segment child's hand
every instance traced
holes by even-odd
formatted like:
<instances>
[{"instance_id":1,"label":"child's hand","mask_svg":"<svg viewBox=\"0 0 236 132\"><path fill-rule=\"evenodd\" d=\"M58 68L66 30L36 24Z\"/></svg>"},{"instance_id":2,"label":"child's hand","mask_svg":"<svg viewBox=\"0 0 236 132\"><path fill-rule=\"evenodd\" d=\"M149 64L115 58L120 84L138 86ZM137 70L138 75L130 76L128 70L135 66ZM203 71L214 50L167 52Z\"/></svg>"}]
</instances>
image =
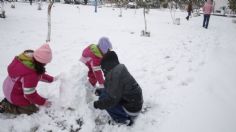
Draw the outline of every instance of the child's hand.
<instances>
[{"instance_id":1,"label":"child's hand","mask_svg":"<svg viewBox=\"0 0 236 132\"><path fill-rule=\"evenodd\" d=\"M97 96L100 96L102 92L102 89L98 88L100 89L96 89L95 92L96 97Z\"/></svg>"},{"instance_id":2,"label":"child's hand","mask_svg":"<svg viewBox=\"0 0 236 132\"><path fill-rule=\"evenodd\" d=\"M57 81L62 79L62 73L60 73L60 74L55 76L53 80L53 81Z\"/></svg>"},{"instance_id":3,"label":"child's hand","mask_svg":"<svg viewBox=\"0 0 236 132\"><path fill-rule=\"evenodd\" d=\"M50 101L46 100L43 106L48 107L50 107L52 104Z\"/></svg>"},{"instance_id":4,"label":"child's hand","mask_svg":"<svg viewBox=\"0 0 236 132\"><path fill-rule=\"evenodd\" d=\"M54 81L55 81L59 80L60 76L58 75L54 77L53 80Z\"/></svg>"}]
</instances>

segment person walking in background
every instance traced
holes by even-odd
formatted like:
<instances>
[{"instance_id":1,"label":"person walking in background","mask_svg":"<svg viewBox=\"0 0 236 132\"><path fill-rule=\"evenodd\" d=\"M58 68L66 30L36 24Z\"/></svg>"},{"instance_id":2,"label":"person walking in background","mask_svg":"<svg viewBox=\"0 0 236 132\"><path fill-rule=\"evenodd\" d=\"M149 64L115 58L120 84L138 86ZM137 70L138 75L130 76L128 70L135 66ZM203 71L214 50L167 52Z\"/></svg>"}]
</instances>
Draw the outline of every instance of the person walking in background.
<instances>
[{"instance_id":1,"label":"person walking in background","mask_svg":"<svg viewBox=\"0 0 236 132\"><path fill-rule=\"evenodd\" d=\"M53 77L45 73L46 72L45 67L47 63L51 62L52 58L52 54L51 49L48 44L44 44L39 48L34 51L32 50L26 50L22 53L14 58L13 60L8 67L8 75L3 84L3 92L5 97L0 103L0 112L2 113L21 114L27 114L29 115L38 111L39 109L36 105L40 106L44 106L48 107L52 103L45 98L40 96L37 92L36 88L37 86L39 81L41 81L50 83L56 80L57 77Z\"/></svg>"},{"instance_id":2,"label":"person walking in background","mask_svg":"<svg viewBox=\"0 0 236 132\"><path fill-rule=\"evenodd\" d=\"M30 4L31 6L32 4L32 0L29 0Z\"/></svg>"},{"instance_id":3,"label":"person walking in background","mask_svg":"<svg viewBox=\"0 0 236 132\"><path fill-rule=\"evenodd\" d=\"M120 64L118 57L114 51L109 51L103 58L101 61L101 66L105 76L105 79L104 88L100 89L96 89L95 94L100 97L99 98L98 100L93 103L93 107L96 109L106 110L111 117L116 123L120 123L125 124L129 126L133 124L134 123L134 119L138 116L141 111L143 103L142 89L141 89L139 85L133 77L129 72L124 64Z\"/></svg>"},{"instance_id":4,"label":"person walking in background","mask_svg":"<svg viewBox=\"0 0 236 132\"><path fill-rule=\"evenodd\" d=\"M207 29L208 27L209 22L210 18L210 15L213 9L212 2L212 0L207 0L204 5L203 8L204 17L203 22L203 27Z\"/></svg>"},{"instance_id":5,"label":"person walking in background","mask_svg":"<svg viewBox=\"0 0 236 132\"><path fill-rule=\"evenodd\" d=\"M0 5L1 3L0 8L1 8L0 13L0 18L6 18L4 7L4 0L0 0Z\"/></svg>"},{"instance_id":6,"label":"person walking in background","mask_svg":"<svg viewBox=\"0 0 236 132\"><path fill-rule=\"evenodd\" d=\"M189 19L189 18L191 15L193 9L192 8L192 1L189 1L189 3L187 9L188 14L186 18L188 21Z\"/></svg>"}]
</instances>

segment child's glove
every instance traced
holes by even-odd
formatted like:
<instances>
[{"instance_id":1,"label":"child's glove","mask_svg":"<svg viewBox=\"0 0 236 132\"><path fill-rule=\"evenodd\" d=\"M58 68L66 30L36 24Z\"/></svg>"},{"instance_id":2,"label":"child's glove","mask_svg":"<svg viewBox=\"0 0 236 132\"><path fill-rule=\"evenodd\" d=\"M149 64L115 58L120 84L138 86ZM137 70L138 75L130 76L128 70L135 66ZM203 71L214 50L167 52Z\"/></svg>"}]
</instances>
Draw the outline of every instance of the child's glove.
<instances>
[{"instance_id":1,"label":"child's glove","mask_svg":"<svg viewBox=\"0 0 236 132\"><path fill-rule=\"evenodd\" d=\"M53 78L53 82L54 81L62 80L63 74L64 73L61 73L57 75Z\"/></svg>"},{"instance_id":2,"label":"child's glove","mask_svg":"<svg viewBox=\"0 0 236 132\"><path fill-rule=\"evenodd\" d=\"M96 109L98 109L97 102L96 100L94 103L93 101L93 107Z\"/></svg>"},{"instance_id":3,"label":"child's glove","mask_svg":"<svg viewBox=\"0 0 236 132\"><path fill-rule=\"evenodd\" d=\"M54 81L56 81L60 79L60 75L58 75L54 77L53 80Z\"/></svg>"},{"instance_id":4,"label":"child's glove","mask_svg":"<svg viewBox=\"0 0 236 132\"><path fill-rule=\"evenodd\" d=\"M96 96L100 96L102 92L103 88L99 88L95 90L95 94Z\"/></svg>"},{"instance_id":5,"label":"child's glove","mask_svg":"<svg viewBox=\"0 0 236 132\"><path fill-rule=\"evenodd\" d=\"M48 107L50 107L52 104L50 101L46 100L43 106Z\"/></svg>"}]
</instances>

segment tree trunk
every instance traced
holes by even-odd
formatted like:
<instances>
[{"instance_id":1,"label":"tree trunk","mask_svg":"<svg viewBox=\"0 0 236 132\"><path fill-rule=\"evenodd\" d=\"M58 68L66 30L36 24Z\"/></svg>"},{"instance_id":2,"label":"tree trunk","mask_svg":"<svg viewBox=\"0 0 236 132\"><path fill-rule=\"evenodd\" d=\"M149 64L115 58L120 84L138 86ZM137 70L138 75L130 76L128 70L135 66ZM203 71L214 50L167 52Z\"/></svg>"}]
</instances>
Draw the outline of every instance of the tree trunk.
<instances>
[{"instance_id":1,"label":"tree trunk","mask_svg":"<svg viewBox=\"0 0 236 132\"><path fill-rule=\"evenodd\" d=\"M51 0L49 0L50 4L49 2L48 9L48 31L47 38L46 42L50 42L51 32L51 10L53 3L53 1Z\"/></svg>"},{"instance_id":2,"label":"tree trunk","mask_svg":"<svg viewBox=\"0 0 236 132\"><path fill-rule=\"evenodd\" d=\"M146 15L145 6L143 11L144 17L145 29L144 31L147 32L147 25L146 21L146 17L145 13Z\"/></svg>"}]
</instances>

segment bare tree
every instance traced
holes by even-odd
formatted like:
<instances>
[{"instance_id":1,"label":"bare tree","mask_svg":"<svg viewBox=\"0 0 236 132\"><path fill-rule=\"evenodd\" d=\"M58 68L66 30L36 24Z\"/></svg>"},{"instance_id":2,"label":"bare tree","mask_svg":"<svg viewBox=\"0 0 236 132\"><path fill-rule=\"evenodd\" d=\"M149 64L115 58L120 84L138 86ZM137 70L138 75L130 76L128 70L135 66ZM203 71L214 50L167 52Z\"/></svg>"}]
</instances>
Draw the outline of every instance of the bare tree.
<instances>
[{"instance_id":1,"label":"bare tree","mask_svg":"<svg viewBox=\"0 0 236 132\"><path fill-rule=\"evenodd\" d=\"M177 5L175 1L171 1L168 3L168 7L170 11L171 18L173 22L173 24L177 24L176 21L176 16L175 16Z\"/></svg>"},{"instance_id":2,"label":"bare tree","mask_svg":"<svg viewBox=\"0 0 236 132\"><path fill-rule=\"evenodd\" d=\"M236 1L234 0L228 0L229 3L228 4L229 8L235 13L236 13Z\"/></svg>"},{"instance_id":3,"label":"bare tree","mask_svg":"<svg viewBox=\"0 0 236 132\"><path fill-rule=\"evenodd\" d=\"M95 13L97 13L97 8L98 2L99 1L95 0L95 6L94 4L95 8Z\"/></svg>"},{"instance_id":4,"label":"bare tree","mask_svg":"<svg viewBox=\"0 0 236 132\"><path fill-rule=\"evenodd\" d=\"M46 42L50 42L51 34L51 9L54 2L53 0L49 0L48 11L48 31L47 38Z\"/></svg>"},{"instance_id":5,"label":"bare tree","mask_svg":"<svg viewBox=\"0 0 236 132\"><path fill-rule=\"evenodd\" d=\"M1 4L1 11L0 18L5 18L6 16L5 15L4 4L4 0L0 0Z\"/></svg>"},{"instance_id":6,"label":"bare tree","mask_svg":"<svg viewBox=\"0 0 236 132\"><path fill-rule=\"evenodd\" d=\"M38 3L38 10L42 10L42 0L39 0Z\"/></svg>"},{"instance_id":7,"label":"bare tree","mask_svg":"<svg viewBox=\"0 0 236 132\"><path fill-rule=\"evenodd\" d=\"M12 0L11 3L11 8L15 8L15 0Z\"/></svg>"},{"instance_id":8,"label":"bare tree","mask_svg":"<svg viewBox=\"0 0 236 132\"><path fill-rule=\"evenodd\" d=\"M141 31L141 36L150 37L150 32L147 31L147 24L146 13L150 12L147 10L149 10L148 6L149 7L146 1L147 0L142 0L144 1L139 1L139 6L140 4L143 8L144 22L145 27L144 30Z\"/></svg>"}]
</instances>

